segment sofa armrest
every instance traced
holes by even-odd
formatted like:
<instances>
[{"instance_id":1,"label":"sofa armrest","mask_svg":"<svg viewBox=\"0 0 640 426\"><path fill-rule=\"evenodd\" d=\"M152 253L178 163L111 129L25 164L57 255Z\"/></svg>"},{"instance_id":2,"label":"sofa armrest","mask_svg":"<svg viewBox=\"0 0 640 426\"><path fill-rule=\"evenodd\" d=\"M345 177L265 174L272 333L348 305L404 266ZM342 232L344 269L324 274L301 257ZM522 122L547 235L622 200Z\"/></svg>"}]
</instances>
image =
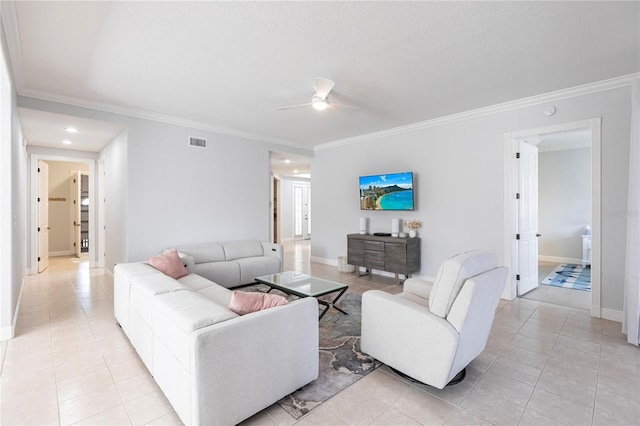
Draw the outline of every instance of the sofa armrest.
<instances>
[{"instance_id":1,"label":"sofa armrest","mask_svg":"<svg viewBox=\"0 0 640 426\"><path fill-rule=\"evenodd\" d=\"M316 299L310 297L296 300L285 305L249 314L200 329L192 334L192 374L195 379L191 419L194 424L236 424L310 382L318 378L319 350L318 304Z\"/></svg>"},{"instance_id":2,"label":"sofa armrest","mask_svg":"<svg viewBox=\"0 0 640 426\"><path fill-rule=\"evenodd\" d=\"M409 293L413 294L422 298L428 300L433 284L433 282L415 278L410 278L405 280L403 287L403 291Z\"/></svg>"},{"instance_id":3,"label":"sofa armrest","mask_svg":"<svg viewBox=\"0 0 640 426\"><path fill-rule=\"evenodd\" d=\"M281 265L280 271L282 271L283 257L283 246L280 244L268 242L261 242L263 247L264 255L267 256L271 256L276 257L280 259Z\"/></svg>"},{"instance_id":4,"label":"sofa armrest","mask_svg":"<svg viewBox=\"0 0 640 426\"><path fill-rule=\"evenodd\" d=\"M361 345L362 351L392 366L418 380L441 388L448 383L447 379L453 363L459 340L459 333L448 321L431 313L428 308L412 301L377 290L365 291L362 300L362 336Z\"/></svg>"}]
</instances>

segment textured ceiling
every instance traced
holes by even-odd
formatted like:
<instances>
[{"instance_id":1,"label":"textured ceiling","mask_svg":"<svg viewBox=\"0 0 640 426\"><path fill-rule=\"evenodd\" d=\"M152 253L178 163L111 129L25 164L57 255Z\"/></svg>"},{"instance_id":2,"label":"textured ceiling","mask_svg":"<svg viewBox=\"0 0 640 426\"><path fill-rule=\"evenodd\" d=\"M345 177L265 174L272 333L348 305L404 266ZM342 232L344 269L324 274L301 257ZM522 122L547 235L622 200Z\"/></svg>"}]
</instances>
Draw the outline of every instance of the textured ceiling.
<instances>
[{"instance_id":1,"label":"textured ceiling","mask_svg":"<svg viewBox=\"0 0 640 426\"><path fill-rule=\"evenodd\" d=\"M306 147L378 131L640 71L640 2L153 2L50 2L14 2L12 12L16 34L9 38L19 94L111 110L158 114L203 123L213 128L266 140ZM336 84L329 101L351 104L357 109L333 108L319 113L308 107L275 112L275 107L310 102L315 77L331 78Z\"/></svg>"},{"instance_id":2,"label":"textured ceiling","mask_svg":"<svg viewBox=\"0 0 640 426\"><path fill-rule=\"evenodd\" d=\"M29 145L95 152L99 152L123 130L124 126L118 124L52 113L24 108L17 108L20 117L24 136ZM77 132L71 133L65 130L70 127L76 128ZM70 145L62 145L64 140L69 141Z\"/></svg>"}]
</instances>

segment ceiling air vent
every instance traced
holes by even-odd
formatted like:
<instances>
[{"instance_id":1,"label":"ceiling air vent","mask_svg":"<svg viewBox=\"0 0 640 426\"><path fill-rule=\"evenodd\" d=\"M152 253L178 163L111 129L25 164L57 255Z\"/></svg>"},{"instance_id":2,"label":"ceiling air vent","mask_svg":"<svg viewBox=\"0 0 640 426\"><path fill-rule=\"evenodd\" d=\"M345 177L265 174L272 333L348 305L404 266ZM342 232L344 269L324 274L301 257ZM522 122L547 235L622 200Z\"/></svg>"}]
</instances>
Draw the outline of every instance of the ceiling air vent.
<instances>
[{"instance_id":1,"label":"ceiling air vent","mask_svg":"<svg viewBox=\"0 0 640 426\"><path fill-rule=\"evenodd\" d=\"M207 148L207 140L202 138L193 137L189 137L189 146L194 147Z\"/></svg>"}]
</instances>

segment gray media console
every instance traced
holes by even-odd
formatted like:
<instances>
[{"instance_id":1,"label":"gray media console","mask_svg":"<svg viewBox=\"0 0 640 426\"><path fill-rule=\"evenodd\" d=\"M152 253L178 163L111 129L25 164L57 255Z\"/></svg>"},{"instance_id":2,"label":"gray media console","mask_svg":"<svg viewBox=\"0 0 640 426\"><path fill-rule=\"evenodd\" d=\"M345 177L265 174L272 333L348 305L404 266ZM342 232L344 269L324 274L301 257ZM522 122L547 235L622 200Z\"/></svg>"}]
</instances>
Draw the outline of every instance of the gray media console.
<instances>
[{"instance_id":1,"label":"gray media console","mask_svg":"<svg viewBox=\"0 0 640 426\"><path fill-rule=\"evenodd\" d=\"M398 274L405 274L405 279L409 278L412 273L417 272L420 268L420 238L401 238L382 236L378 236L363 234L347 234L348 246L348 256L347 263L356 266L356 273L360 275L359 267L365 267L368 274L372 269L395 273L398 280Z\"/></svg>"}]
</instances>

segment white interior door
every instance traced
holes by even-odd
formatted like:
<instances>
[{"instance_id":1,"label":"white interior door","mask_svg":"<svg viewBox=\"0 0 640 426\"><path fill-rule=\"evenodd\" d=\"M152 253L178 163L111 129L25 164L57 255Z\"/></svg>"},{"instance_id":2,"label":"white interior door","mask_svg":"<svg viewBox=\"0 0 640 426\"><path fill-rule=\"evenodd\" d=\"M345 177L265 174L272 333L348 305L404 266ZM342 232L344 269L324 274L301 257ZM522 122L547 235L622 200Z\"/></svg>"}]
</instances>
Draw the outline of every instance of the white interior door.
<instances>
[{"instance_id":1,"label":"white interior door","mask_svg":"<svg viewBox=\"0 0 640 426\"><path fill-rule=\"evenodd\" d=\"M40 273L48 267L49 247L49 205L48 172L48 165L46 162L39 160L38 163L38 272Z\"/></svg>"},{"instance_id":2,"label":"white interior door","mask_svg":"<svg viewBox=\"0 0 640 426\"><path fill-rule=\"evenodd\" d=\"M517 260L518 269L517 273L519 277L517 291L519 296L524 294L538 287L538 164L538 151L537 147L519 140L519 149L520 157L518 161L518 192L519 196L518 205Z\"/></svg>"},{"instance_id":3,"label":"white interior door","mask_svg":"<svg viewBox=\"0 0 640 426\"><path fill-rule=\"evenodd\" d=\"M294 239L307 239L311 238L311 219L310 215L311 211L310 207L311 197L310 185L307 183L294 183L293 188L293 203L294 235Z\"/></svg>"},{"instance_id":4,"label":"white interior door","mask_svg":"<svg viewBox=\"0 0 640 426\"><path fill-rule=\"evenodd\" d=\"M81 239L81 171L76 171L72 180L73 190L73 218L74 216L73 225L73 233L74 249L76 257L81 257L81 246L82 248Z\"/></svg>"}]
</instances>

